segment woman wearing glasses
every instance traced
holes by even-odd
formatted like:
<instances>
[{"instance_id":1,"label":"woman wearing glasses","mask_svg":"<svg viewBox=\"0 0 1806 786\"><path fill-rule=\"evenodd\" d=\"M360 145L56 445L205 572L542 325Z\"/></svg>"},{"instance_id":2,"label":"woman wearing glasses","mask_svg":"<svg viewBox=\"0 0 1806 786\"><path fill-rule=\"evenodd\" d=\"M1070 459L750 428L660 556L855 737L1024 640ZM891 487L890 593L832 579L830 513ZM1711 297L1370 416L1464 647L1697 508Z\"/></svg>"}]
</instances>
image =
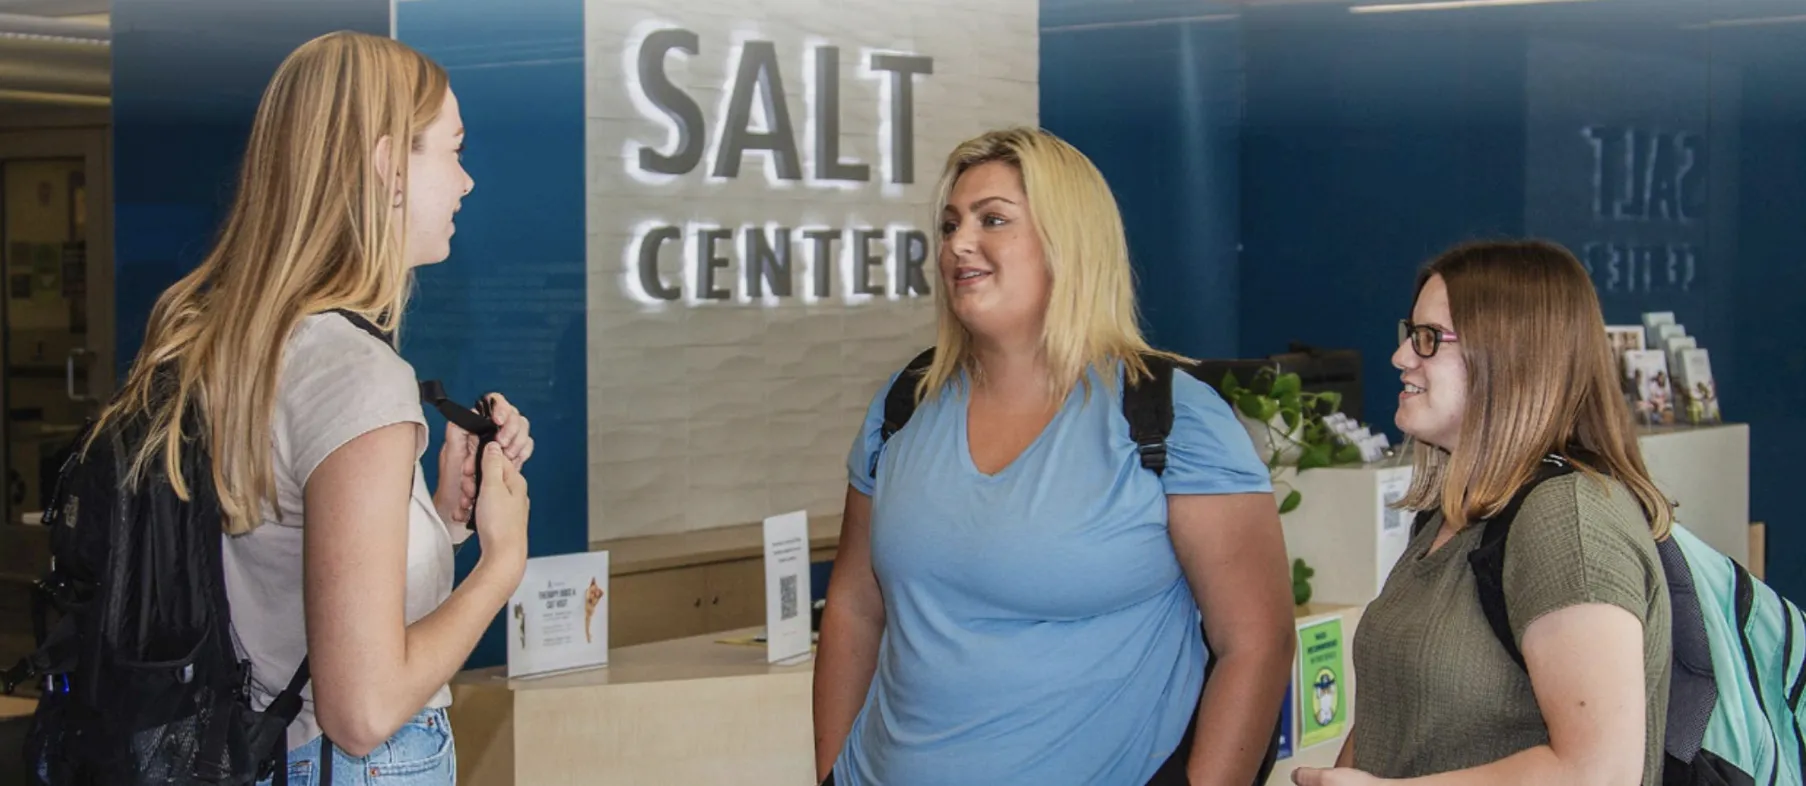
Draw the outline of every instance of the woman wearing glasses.
<instances>
[{"instance_id":1,"label":"woman wearing glasses","mask_svg":"<svg viewBox=\"0 0 1806 786\"><path fill-rule=\"evenodd\" d=\"M1414 784L1650 785L1660 783L1670 654L1668 595L1655 544L1670 529L1672 510L1646 472L1611 357L1596 294L1580 262L1558 245L1531 241L1472 244L1449 250L1420 273L1412 317L1401 325L1401 346L1392 358L1404 382L1395 423L1415 442L1415 479L1403 506L1432 512L1364 614L1352 647L1361 707L1335 768L1299 770L1293 780L1303 786L1343 786L1414 777ZM1553 454L1582 469L1535 485L1513 521L1502 574L1510 631L1524 658L1520 667L1488 626L1467 556L1479 542L1483 523L1532 480L1540 463Z\"/></svg>"}]
</instances>

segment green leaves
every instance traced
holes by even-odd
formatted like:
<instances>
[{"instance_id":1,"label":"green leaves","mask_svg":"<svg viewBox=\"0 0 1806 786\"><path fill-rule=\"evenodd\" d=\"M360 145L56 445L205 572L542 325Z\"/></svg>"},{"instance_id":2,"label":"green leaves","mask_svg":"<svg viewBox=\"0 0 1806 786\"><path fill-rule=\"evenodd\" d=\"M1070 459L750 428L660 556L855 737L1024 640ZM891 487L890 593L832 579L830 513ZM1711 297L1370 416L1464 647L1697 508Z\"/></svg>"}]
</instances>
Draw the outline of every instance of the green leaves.
<instances>
[{"instance_id":1,"label":"green leaves","mask_svg":"<svg viewBox=\"0 0 1806 786\"><path fill-rule=\"evenodd\" d=\"M1264 423L1270 420L1278 409L1278 403L1255 392L1243 390L1236 401L1237 409L1244 415L1251 419Z\"/></svg>"},{"instance_id":2,"label":"green leaves","mask_svg":"<svg viewBox=\"0 0 1806 786\"><path fill-rule=\"evenodd\" d=\"M1302 389L1301 378L1297 373L1288 373L1278 376L1273 383L1270 394L1273 398L1283 400L1289 397L1296 399L1300 394Z\"/></svg>"},{"instance_id":3,"label":"green leaves","mask_svg":"<svg viewBox=\"0 0 1806 786\"><path fill-rule=\"evenodd\" d=\"M1323 444L1310 444L1306 446L1298 461L1297 467L1299 472L1331 466L1334 462L1333 445L1325 443Z\"/></svg>"},{"instance_id":4,"label":"green leaves","mask_svg":"<svg viewBox=\"0 0 1806 786\"><path fill-rule=\"evenodd\" d=\"M1267 365L1256 370L1245 386L1233 371L1226 371L1219 389L1225 399L1244 420L1264 425L1264 437L1256 435L1255 444L1267 458L1268 469L1276 479L1285 465L1294 465L1298 472L1361 462L1360 450L1356 446L1338 444L1338 439L1323 418L1341 409L1343 395L1334 391L1318 393L1304 391L1299 373L1280 373L1277 366ZM1294 489L1284 489L1286 493L1279 505L1281 515L1291 513L1302 505L1302 493ZM1253 431L1259 435L1263 429L1251 425Z\"/></svg>"},{"instance_id":5,"label":"green leaves","mask_svg":"<svg viewBox=\"0 0 1806 786\"><path fill-rule=\"evenodd\" d=\"M1238 380L1233 371L1227 371L1220 387L1225 397L1232 400L1238 398L1243 390Z\"/></svg>"},{"instance_id":6,"label":"green leaves","mask_svg":"<svg viewBox=\"0 0 1806 786\"><path fill-rule=\"evenodd\" d=\"M1287 495L1279 505L1278 512L1282 515L1289 513L1298 508L1302 500L1301 493L1294 489Z\"/></svg>"},{"instance_id":7,"label":"green leaves","mask_svg":"<svg viewBox=\"0 0 1806 786\"><path fill-rule=\"evenodd\" d=\"M1309 602L1312 596L1312 588L1309 581L1316 572L1301 559L1294 559L1292 567L1292 585L1295 605L1304 606Z\"/></svg>"}]
</instances>

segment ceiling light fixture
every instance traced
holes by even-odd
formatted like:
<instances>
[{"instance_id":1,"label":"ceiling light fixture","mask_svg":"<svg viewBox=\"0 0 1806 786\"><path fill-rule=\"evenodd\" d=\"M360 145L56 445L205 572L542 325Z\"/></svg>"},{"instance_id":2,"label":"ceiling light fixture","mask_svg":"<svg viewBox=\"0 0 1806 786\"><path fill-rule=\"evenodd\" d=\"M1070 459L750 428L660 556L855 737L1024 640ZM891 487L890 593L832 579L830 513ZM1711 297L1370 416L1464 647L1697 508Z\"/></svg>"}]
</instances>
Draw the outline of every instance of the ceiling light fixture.
<instances>
[{"instance_id":1,"label":"ceiling light fixture","mask_svg":"<svg viewBox=\"0 0 1806 786\"><path fill-rule=\"evenodd\" d=\"M1739 19L1715 20L1702 24L1690 25L1685 29L1704 29L1727 28L1783 24L1806 23L1806 15L1793 15L1789 16L1781 16Z\"/></svg>"},{"instance_id":2,"label":"ceiling light fixture","mask_svg":"<svg viewBox=\"0 0 1806 786\"><path fill-rule=\"evenodd\" d=\"M1350 13L1362 14L1464 9L1561 3L1585 2L1589 0L1431 0L1423 2L1357 5L1348 9Z\"/></svg>"},{"instance_id":3,"label":"ceiling light fixture","mask_svg":"<svg viewBox=\"0 0 1806 786\"><path fill-rule=\"evenodd\" d=\"M5 30L0 30L0 40L15 40L89 46L104 48L110 47L110 42L103 39L95 39L33 33L28 33Z\"/></svg>"}]
</instances>

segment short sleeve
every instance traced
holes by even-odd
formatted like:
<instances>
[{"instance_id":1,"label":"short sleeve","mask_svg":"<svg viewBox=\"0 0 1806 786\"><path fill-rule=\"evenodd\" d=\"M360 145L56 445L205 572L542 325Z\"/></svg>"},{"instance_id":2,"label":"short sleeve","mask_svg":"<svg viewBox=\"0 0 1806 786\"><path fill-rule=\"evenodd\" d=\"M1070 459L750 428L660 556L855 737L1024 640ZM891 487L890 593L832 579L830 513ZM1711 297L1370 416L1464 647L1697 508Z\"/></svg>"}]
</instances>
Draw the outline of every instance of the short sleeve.
<instances>
[{"instance_id":1,"label":"short sleeve","mask_svg":"<svg viewBox=\"0 0 1806 786\"><path fill-rule=\"evenodd\" d=\"M1541 616L1575 605L1601 603L1622 607L1646 623L1650 612L1650 571L1655 564L1653 541L1638 508L1628 500L1628 492L1620 492L1624 499L1615 499L1612 492L1622 490L1614 483L1608 488L1582 475L1575 474L1545 482L1528 496L1513 522L1507 541L1503 585L1513 637L1521 641L1526 629Z\"/></svg>"},{"instance_id":2,"label":"short sleeve","mask_svg":"<svg viewBox=\"0 0 1806 786\"><path fill-rule=\"evenodd\" d=\"M885 383L876 391L862 419L849 451L847 462L848 479L851 486L868 497L873 496L875 485L874 468L883 445L882 430L884 419L884 404L889 391L901 374L901 371L892 373Z\"/></svg>"},{"instance_id":3,"label":"short sleeve","mask_svg":"<svg viewBox=\"0 0 1806 786\"><path fill-rule=\"evenodd\" d=\"M1246 430L1220 395L1211 387L1188 374L1178 373L1173 376L1172 389L1174 420L1167 442L1167 466L1161 477L1166 494L1207 495L1272 492L1272 482L1267 466L1260 459Z\"/></svg>"},{"instance_id":4,"label":"short sleeve","mask_svg":"<svg viewBox=\"0 0 1806 786\"><path fill-rule=\"evenodd\" d=\"M364 433L403 421L426 425L413 368L390 348L352 326L329 317L306 321L288 346L278 387L278 444L286 444L289 467L297 488L304 488L313 471L334 451Z\"/></svg>"}]
</instances>

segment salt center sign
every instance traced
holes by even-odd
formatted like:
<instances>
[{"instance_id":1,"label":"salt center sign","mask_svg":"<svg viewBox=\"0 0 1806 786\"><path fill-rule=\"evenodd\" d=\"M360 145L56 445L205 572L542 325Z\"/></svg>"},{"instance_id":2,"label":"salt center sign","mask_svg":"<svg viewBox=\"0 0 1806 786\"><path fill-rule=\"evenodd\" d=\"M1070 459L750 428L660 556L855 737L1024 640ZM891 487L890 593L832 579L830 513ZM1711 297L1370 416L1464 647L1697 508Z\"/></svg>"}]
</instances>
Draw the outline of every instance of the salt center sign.
<instances>
[{"instance_id":1,"label":"salt center sign","mask_svg":"<svg viewBox=\"0 0 1806 786\"><path fill-rule=\"evenodd\" d=\"M727 223L682 219L641 221L631 232L622 282L627 294L642 302L699 304L717 302L775 305L794 298L813 303L840 294L848 304L930 295L928 236L910 221L870 226L855 216L861 190L874 190L885 200L904 199L915 182L915 89L918 79L933 75L933 58L915 54L861 49L858 78L878 86L877 162L853 160L842 151L841 48L824 43L804 47L806 144L798 146L798 121L786 96L778 46L770 40L746 39L727 47L732 67L712 129L706 123L702 103L672 76L672 58L703 56L701 36L683 27L647 25L636 31L623 56L631 96L638 113L667 129L665 141L629 138L622 158L631 179L654 190L698 183L720 184L741 179L749 152L764 159L763 175L770 198L757 201L772 214L760 220ZM804 214L844 204L839 227L808 219ZM800 187L822 192L822 198L809 203L783 193Z\"/></svg>"}]
</instances>

